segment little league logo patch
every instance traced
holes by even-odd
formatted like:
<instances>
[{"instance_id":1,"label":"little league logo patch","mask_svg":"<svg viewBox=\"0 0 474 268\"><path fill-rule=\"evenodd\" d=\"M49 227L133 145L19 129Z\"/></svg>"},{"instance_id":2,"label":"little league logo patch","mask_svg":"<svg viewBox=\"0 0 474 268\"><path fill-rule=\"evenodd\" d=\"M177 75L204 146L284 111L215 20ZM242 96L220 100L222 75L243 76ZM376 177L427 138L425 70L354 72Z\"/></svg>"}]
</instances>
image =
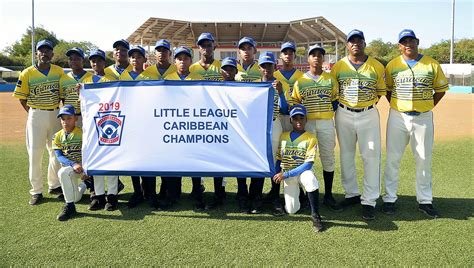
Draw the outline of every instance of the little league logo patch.
<instances>
[{"instance_id":1,"label":"little league logo patch","mask_svg":"<svg viewBox=\"0 0 474 268\"><path fill-rule=\"evenodd\" d=\"M125 116L120 114L120 111L112 111L108 112L98 112L98 116L93 117L95 121L99 142L99 146L119 146L121 141L122 133L125 117Z\"/></svg>"}]
</instances>

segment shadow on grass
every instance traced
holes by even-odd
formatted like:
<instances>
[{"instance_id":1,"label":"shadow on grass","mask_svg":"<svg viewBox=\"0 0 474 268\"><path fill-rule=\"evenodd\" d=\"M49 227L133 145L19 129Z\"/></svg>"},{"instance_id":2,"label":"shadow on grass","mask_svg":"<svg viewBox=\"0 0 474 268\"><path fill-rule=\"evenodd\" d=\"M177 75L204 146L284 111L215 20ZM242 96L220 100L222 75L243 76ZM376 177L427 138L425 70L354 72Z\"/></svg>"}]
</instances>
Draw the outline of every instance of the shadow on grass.
<instances>
[{"instance_id":1,"label":"shadow on grass","mask_svg":"<svg viewBox=\"0 0 474 268\"><path fill-rule=\"evenodd\" d=\"M310 210L306 209L293 216L286 216L276 217L271 214L272 210L272 204L264 204L263 214L249 214L239 213L235 193L228 193L224 205L215 210L209 211L199 211L193 212L193 201L188 194L183 194L179 202L175 204L172 209L165 211L160 211L154 210L145 202L134 208L127 208L126 203L132 194L128 193L120 195L119 211L121 215L108 214L98 213L82 213L77 217L91 217L127 221L132 220L141 220L148 216L152 215L160 217L181 218L212 220L259 221L283 222L290 221L309 221ZM418 211L418 205L414 196L405 196L401 195L396 204L396 213L393 215L385 215L379 210L383 202L379 200L376 211L376 219L372 221L364 221L361 216L362 210L361 205L345 208L344 212L335 212L323 206L320 210L326 229L337 227L344 227L360 229L365 229L377 231L391 231L398 230L397 221L425 221L429 219L426 215ZM441 215L441 219L467 220L474 216L474 199L460 198L435 198L434 204ZM206 202L212 201L213 193L206 192L204 195ZM336 193L335 198L338 200L343 200L344 196ZM188 211L192 213L182 213Z\"/></svg>"}]
</instances>

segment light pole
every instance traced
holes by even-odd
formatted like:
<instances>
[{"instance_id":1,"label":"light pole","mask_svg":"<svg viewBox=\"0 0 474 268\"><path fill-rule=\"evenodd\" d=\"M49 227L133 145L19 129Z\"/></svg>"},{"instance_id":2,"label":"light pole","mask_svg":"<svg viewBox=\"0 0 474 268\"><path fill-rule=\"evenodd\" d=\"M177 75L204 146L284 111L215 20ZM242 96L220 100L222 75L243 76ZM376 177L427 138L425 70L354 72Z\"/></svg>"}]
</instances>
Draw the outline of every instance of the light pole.
<instances>
[{"instance_id":1,"label":"light pole","mask_svg":"<svg viewBox=\"0 0 474 268\"><path fill-rule=\"evenodd\" d=\"M450 64L453 64L454 52L454 29L455 11L455 0L452 0L452 19L451 36L450 53Z\"/></svg>"},{"instance_id":2,"label":"light pole","mask_svg":"<svg viewBox=\"0 0 474 268\"><path fill-rule=\"evenodd\" d=\"M35 65L35 35L34 18L34 0L32 0L32 21L31 38L31 46L32 56L31 61L32 59L32 65Z\"/></svg>"}]
</instances>

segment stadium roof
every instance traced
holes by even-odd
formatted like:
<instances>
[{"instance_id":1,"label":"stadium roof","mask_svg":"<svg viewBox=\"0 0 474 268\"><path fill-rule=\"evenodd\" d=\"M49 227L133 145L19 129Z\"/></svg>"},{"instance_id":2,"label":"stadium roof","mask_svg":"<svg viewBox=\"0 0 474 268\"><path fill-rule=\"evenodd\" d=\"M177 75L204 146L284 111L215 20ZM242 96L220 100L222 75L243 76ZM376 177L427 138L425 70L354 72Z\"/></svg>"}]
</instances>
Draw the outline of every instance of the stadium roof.
<instances>
[{"instance_id":1,"label":"stadium roof","mask_svg":"<svg viewBox=\"0 0 474 268\"><path fill-rule=\"evenodd\" d=\"M221 46L235 46L241 37L248 36L254 38L258 46L278 46L284 41L293 41L299 46L307 46L316 43L320 44L341 42L345 43L346 35L329 21L323 17L317 17L287 22L193 22L151 17L145 22L126 39L131 43L146 46L154 46L155 42L160 39L167 39L175 45L179 44L181 45L194 46L197 38L202 32L209 32L213 34L216 39L216 43Z\"/></svg>"}]
</instances>

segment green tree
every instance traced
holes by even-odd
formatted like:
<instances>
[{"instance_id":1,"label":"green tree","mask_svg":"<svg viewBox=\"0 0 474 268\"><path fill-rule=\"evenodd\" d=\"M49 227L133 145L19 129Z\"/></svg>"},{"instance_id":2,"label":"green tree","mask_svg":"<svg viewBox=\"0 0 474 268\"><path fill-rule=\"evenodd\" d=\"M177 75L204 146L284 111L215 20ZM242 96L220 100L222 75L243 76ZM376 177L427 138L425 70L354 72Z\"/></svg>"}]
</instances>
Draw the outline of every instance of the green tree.
<instances>
[{"instance_id":1,"label":"green tree","mask_svg":"<svg viewBox=\"0 0 474 268\"><path fill-rule=\"evenodd\" d=\"M474 61L474 39L461 39L454 42L454 63L468 63L472 64ZM422 49L420 52L431 57L435 59L441 63L450 63L450 40L442 40L441 42L437 43L426 49Z\"/></svg>"},{"instance_id":2,"label":"green tree","mask_svg":"<svg viewBox=\"0 0 474 268\"><path fill-rule=\"evenodd\" d=\"M87 55L92 49L96 49L98 47L93 44L89 42L85 41L75 42L77 41L67 42L63 40L62 40L55 46L54 51L54 55L52 61L53 63L58 65L64 68L68 68L69 67L68 63L68 59L66 55L67 50L68 50L74 47L78 47L82 49L86 54L86 58L84 62L84 67L86 68L90 68L90 64L88 60L87 59Z\"/></svg>"},{"instance_id":3,"label":"green tree","mask_svg":"<svg viewBox=\"0 0 474 268\"><path fill-rule=\"evenodd\" d=\"M375 58L383 64L385 65L392 59L399 55L400 55L400 53L398 49L398 44L393 44L390 42L385 43L382 39L379 38L372 41L368 44L365 50L365 51L368 55L373 57Z\"/></svg>"}]
</instances>

